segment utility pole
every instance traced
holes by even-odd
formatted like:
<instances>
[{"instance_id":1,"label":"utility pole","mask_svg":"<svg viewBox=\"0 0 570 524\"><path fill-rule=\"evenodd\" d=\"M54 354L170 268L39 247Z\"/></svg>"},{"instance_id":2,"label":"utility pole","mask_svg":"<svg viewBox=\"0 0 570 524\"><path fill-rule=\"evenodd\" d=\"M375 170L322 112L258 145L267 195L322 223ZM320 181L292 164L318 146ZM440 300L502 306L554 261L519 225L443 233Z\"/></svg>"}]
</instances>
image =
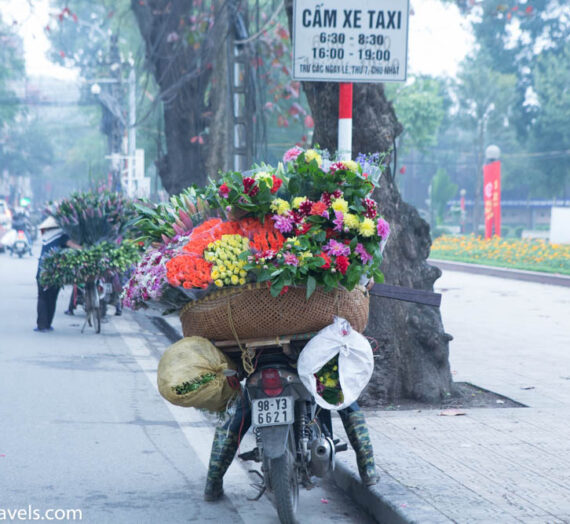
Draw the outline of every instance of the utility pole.
<instances>
[{"instance_id":1,"label":"utility pole","mask_svg":"<svg viewBox=\"0 0 570 524\"><path fill-rule=\"evenodd\" d=\"M122 100L121 77L121 64L118 46L118 36L112 33L110 48L110 75L116 81L110 84L110 90L111 100L115 103L116 111L114 111L111 128L108 138L109 151L112 159L111 164L111 190L121 192L121 160L119 160L122 153L122 147L124 131L124 118L120 101ZM115 114L118 110L119 114Z\"/></svg>"}]
</instances>

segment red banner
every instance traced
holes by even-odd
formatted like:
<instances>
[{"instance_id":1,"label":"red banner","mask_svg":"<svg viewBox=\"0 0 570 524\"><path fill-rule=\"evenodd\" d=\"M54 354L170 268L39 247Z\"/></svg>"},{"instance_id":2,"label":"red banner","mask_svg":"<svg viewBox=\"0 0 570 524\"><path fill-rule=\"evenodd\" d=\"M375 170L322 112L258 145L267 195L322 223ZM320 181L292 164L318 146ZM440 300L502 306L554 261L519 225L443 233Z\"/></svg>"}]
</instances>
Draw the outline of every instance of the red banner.
<instances>
[{"instance_id":1,"label":"red banner","mask_svg":"<svg viewBox=\"0 0 570 524\"><path fill-rule=\"evenodd\" d=\"M494 233L497 237L501 237L501 215L500 192L501 188L500 179L500 161L495 161L484 166L484 205L485 227L485 238L490 239L493 234L493 225L494 227Z\"/></svg>"}]
</instances>

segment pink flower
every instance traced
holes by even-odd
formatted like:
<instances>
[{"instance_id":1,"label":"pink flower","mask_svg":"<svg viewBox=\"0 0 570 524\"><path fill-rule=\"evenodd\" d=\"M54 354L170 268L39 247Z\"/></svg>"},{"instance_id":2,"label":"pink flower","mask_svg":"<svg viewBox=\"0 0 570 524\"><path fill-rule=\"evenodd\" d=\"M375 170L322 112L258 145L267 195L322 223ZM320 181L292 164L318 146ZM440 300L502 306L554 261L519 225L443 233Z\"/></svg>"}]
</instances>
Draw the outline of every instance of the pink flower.
<instances>
[{"instance_id":1,"label":"pink flower","mask_svg":"<svg viewBox=\"0 0 570 524\"><path fill-rule=\"evenodd\" d=\"M328 244L323 247L323 251L328 253L329 255L338 256L346 256L350 255L350 247L331 238L328 243Z\"/></svg>"},{"instance_id":2,"label":"pink flower","mask_svg":"<svg viewBox=\"0 0 570 524\"><path fill-rule=\"evenodd\" d=\"M342 212L340 211L335 211L335 220L334 218L333 222L335 225L334 230L337 231L342 232L343 230L343 224L344 216Z\"/></svg>"},{"instance_id":3,"label":"pink flower","mask_svg":"<svg viewBox=\"0 0 570 524\"><path fill-rule=\"evenodd\" d=\"M361 243L358 243L355 249L355 252L360 255L361 260L363 264L367 264L369 262L373 260L373 257L369 254Z\"/></svg>"},{"instance_id":4,"label":"pink flower","mask_svg":"<svg viewBox=\"0 0 570 524\"><path fill-rule=\"evenodd\" d=\"M293 227L293 221L290 217L286 216L278 215L274 215L270 218L275 221L275 229L282 233L287 233L292 231Z\"/></svg>"},{"instance_id":5,"label":"pink flower","mask_svg":"<svg viewBox=\"0 0 570 524\"><path fill-rule=\"evenodd\" d=\"M301 149L296 146L286 151L283 157L283 162L285 163L294 161L302 152L302 149Z\"/></svg>"},{"instance_id":6,"label":"pink flower","mask_svg":"<svg viewBox=\"0 0 570 524\"><path fill-rule=\"evenodd\" d=\"M388 222L386 221L381 217L378 220L377 229L377 233L383 240L387 239L390 233L390 226Z\"/></svg>"},{"instance_id":7,"label":"pink flower","mask_svg":"<svg viewBox=\"0 0 570 524\"><path fill-rule=\"evenodd\" d=\"M299 262L298 258L292 253L288 253L290 252L284 254L284 260L285 264L294 266L298 266Z\"/></svg>"}]
</instances>

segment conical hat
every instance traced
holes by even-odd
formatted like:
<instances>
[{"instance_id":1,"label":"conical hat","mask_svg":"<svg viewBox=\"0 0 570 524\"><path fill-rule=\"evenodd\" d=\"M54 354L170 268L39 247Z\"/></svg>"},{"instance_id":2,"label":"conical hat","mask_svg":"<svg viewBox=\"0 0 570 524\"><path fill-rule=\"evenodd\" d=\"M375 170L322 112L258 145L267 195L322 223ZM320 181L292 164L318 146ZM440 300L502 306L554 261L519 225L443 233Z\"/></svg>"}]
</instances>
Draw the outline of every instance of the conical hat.
<instances>
[{"instance_id":1,"label":"conical hat","mask_svg":"<svg viewBox=\"0 0 570 524\"><path fill-rule=\"evenodd\" d=\"M57 228L60 226L59 225L56 220L53 216L49 216L37 227L41 230L42 229L48 229Z\"/></svg>"}]
</instances>

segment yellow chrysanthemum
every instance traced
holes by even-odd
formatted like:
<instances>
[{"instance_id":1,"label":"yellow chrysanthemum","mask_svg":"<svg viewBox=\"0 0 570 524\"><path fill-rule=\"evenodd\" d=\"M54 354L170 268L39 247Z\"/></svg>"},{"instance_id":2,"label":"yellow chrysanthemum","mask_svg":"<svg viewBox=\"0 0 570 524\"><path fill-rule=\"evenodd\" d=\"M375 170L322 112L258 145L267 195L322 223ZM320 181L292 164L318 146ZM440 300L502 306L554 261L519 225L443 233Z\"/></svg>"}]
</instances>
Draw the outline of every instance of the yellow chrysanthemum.
<instances>
[{"instance_id":1,"label":"yellow chrysanthemum","mask_svg":"<svg viewBox=\"0 0 570 524\"><path fill-rule=\"evenodd\" d=\"M342 163L345 167L347 169L353 172L357 172L358 170L358 163L352 160L343 160Z\"/></svg>"},{"instance_id":2,"label":"yellow chrysanthemum","mask_svg":"<svg viewBox=\"0 0 570 524\"><path fill-rule=\"evenodd\" d=\"M340 211L344 213L348 213L348 205L347 201L342 198L337 198L339 199L334 199L332 203L332 207L334 211Z\"/></svg>"},{"instance_id":3,"label":"yellow chrysanthemum","mask_svg":"<svg viewBox=\"0 0 570 524\"><path fill-rule=\"evenodd\" d=\"M298 209L300 207L301 203L309 199L305 196L302 197L295 197L292 202L292 206L294 209Z\"/></svg>"},{"instance_id":4,"label":"yellow chrysanthemum","mask_svg":"<svg viewBox=\"0 0 570 524\"><path fill-rule=\"evenodd\" d=\"M313 160L315 160L320 168L321 164L322 166L322 158L320 154L315 150L311 149L305 152L305 159L307 163L309 163Z\"/></svg>"},{"instance_id":5,"label":"yellow chrysanthemum","mask_svg":"<svg viewBox=\"0 0 570 524\"><path fill-rule=\"evenodd\" d=\"M358 216L354 214L348 213L343 214L343 219L344 225L350 229L357 229L359 228L360 222Z\"/></svg>"},{"instance_id":6,"label":"yellow chrysanthemum","mask_svg":"<svg viewBox=\"0 0 570 524\"><path fill-rule=\"evenodd\" d=\"M279 215L285 215L290 210L290 206L288 202L282 199L279 198L274 200L271 204L271 210L273 211Z\"/></svg>"},{"instance_id":7,"label":"yellow chrysanthemum","mask_svg":"<svg viewBox=\"0 0 570 524\"><path fill-rule=\"evenodd\" d=\"M367 237L373 236L375 233L376 228L373 220L369 218L364 218L362 222L360 223L358 231L362 236Z\"/></svg>"},{"instance_id":8,"label":"yellow chrysanthemum","mask_svg":"<svg viewBox=\"0 0 570 524\"><path fill-rule=\"evenodd\" d=\"M324 383L325 387L336 387L338 382L337 380L327 377Z\"/></svg>"},{"instance_id":9,"label":"yellow chrysanthemum","mask_svg":"<svg viewBox=\"0 0 570 524\"><path fill-rule=\"evenodd\" d=\"M222 280L220 279L216 279L214 282L214 284L218 287L223 287L223 285L224 285Z\"/></svg>"},{"instance_id":10,"label":"yellow chrysanthemum","mask_svg":"<svg viewBox=\"0 0 570 524\"><path fill-rule=\"evenodd\" d=\"M237 275L232 275L230 279L231 279L232 286L233 285L237 285L239 281L239 279Z\"/></svg>"},{"instance_id":11,"label":"yellow chrysanthemum","mask_svg":"<svg viewBox=\"0 0 570 524\"><path fill-rule=\"evenodd\" d=\"M273 186L273 180L272 175L264 171L260 171L262 172L255 173L253 178L259 182L259 181L263 181L270 190Z\"/></svg>"}]
</instances>

